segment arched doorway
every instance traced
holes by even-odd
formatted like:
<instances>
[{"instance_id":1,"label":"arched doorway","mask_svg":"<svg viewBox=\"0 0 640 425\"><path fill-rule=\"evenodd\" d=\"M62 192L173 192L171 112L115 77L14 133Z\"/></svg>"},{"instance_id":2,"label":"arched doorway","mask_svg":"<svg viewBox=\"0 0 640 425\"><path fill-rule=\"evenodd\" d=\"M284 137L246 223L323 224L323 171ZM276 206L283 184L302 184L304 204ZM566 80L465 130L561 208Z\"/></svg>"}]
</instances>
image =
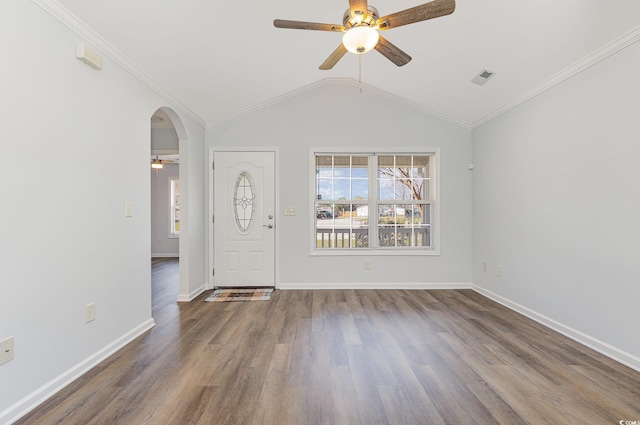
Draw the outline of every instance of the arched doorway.
<instances>
[{"instance_id":1,"label":"arched doorway","mask_svg":"<svg viewBox=\"0 0 640 425\"><path fill-rule=\"evenodd\" d=\"M163 265L163 299L167 299L167 293L171 303L178 300L185 286L188 292L188 245L186 244L188 228L186 211L187 207L186 196L186 155L181 155L181 147L187 140L185 129L181 119L171 108L161 107L155 111L151 117L150 165L151 179L151 258L154 274L159 265Z\"/></svg>"}]
</instances>

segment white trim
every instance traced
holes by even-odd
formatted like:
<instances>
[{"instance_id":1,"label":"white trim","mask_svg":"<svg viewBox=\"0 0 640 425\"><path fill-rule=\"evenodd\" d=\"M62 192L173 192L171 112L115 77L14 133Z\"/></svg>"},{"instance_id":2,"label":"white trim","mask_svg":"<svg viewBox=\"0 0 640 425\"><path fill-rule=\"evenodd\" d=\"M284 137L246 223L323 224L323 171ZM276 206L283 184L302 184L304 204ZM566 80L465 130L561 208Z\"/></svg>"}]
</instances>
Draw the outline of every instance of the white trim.
<instances>
[{"instance_id":1,"label":"white trim","mask_svg":"<svg viewBox=\"0 0 640 425\"><path fill-rule=\"evenodd\" d=\"M435 282L409 282L405 283L375 282L368 282L360 283L351 282L347 283L280 283L277 288L280 290L339 290L362 289L395 290L443 290L466 289L471 289L473 285L469 282L447 282L443 283Z\"/></svg>"},{"instance_id":2,"label":"white trim","mask_svg":"<svg viewBox=\"0 0 640 425\"><path fill-rule=\"evenodd\" d=\"M179 294L177 298L177 302L191 302L201 294L207 289L205 285L203 284L188 294Z\"/></svg>"},{"instance_id":3,"label":"white trim","mask_svg":"<svg viewBox=\"0 0 640 425\"><path fill-rule=\"evenodd\" d=\"M215 226L213 222L214 206L214 189L215 185L214 176L215 175L213 167L215 163L215 150L213 147L209 147L209 153L207 166L208 172L208 188L206 196L208 199L208 214L206 218L209 241L206 251L207 259L207 289L213 289L215 286L215 278L213 272L215 266L214 257L215 250L214 243L214 235Z\"/></svg>"},{"instance_id":4,"label":"white trim","mask_svg":"<svg viewBox=\"0 0 640 425\"><path fill-rule=\"evenodd\" d=\"M486 123L601 61L640 40L640 26L634 28L593 52L577 62L525 92L523 96L472 122L467 122L425 107L414 102L369 85L357 81L351 78L327 78L302 87L271 99L210 120L205 121L193 111L147 75L103 38L55 0L33 0L33 2L77 34L167 101L206 129L217 126L241 116L267 107L325 85L338 83L347 84L367 91L414 108L422 112L467 129L474 129Z\"/></svg>"},{"instance_id":5,"label":"white trim","mask_svg":"<svg viewBox=\"0 0 640 425\"><path fill-rule=\"evenodd\" d=\"M206 122L201 118L192 110L152 79L140 69L108 42L68 10L55 0L33 0L33 2L59 21L98 50L157 94L163 98L174 107L182 112L204 128Z\"/></svg>"},{"instance_id":6,"label":"white trim","mask_svg":"<svg viewBox=\"0 0 640 425\"><path fill-rule=\"evenodd\" d=\"M480 294L549 328L618 362L640 372L640 358L626 352L577 330L556 321L548 317L528 308L490 291L477 285L473 284L471 288Z\"/></svg>"},{"instance_id":7,"label":"white trim","mask_svg":"<svg viewBox=\"0 0 640 425\"><path fill-rule=\"evenodd\" d=\"M329 84L348 84L413 108L422 112L464 128L472 130L484 124L581 72L623 49L640 40L640 25L593 52L577 62L530 89L521 97L472 122L467 122L428 108L411 101L372 86L362 83L350 78L327 78L289 92L269 100L237 111L206 122L206 128L214 127L241 116L275 104L319 87Z\"/></svg>"},{"instance_id":8,"label":"white trim","mask_svg":"<svg viewBox=\"0 0 640 425\"><path fill-rule=\"evenodd\" d=\"M312 245L311 250L309 255L313 257L334 256L342 256L346 257L351 256L378 256L382 257L389 256L418 256L440 256L440 251L436 249L427 249L419 247L382 247L373 249L371 248L343 248L313 249L316 247ZM311 237L312 244L313 243L315 235L314 233Z\"/></svg>"},{"instance_id":9,"label":"white trim","mask_svg":"<svg viewBox=\"0 0 640 425\"><path fill-rule=\"evenodd\" d=\"M577 62L533 87L529 90L521 97L512 102L508 103L491 113L470 124L470 128L474 129L490 121L508 111L533 98L568 79L587 69L610 56L640 40L640 25L593 52Z\"/></svg>"},{"instance_id":10,"label":"white trim","mask_svg":"<svg viewBox=\"0 0 640 425\"><path fill-rule=\"evenodd\" d=\"M100 350L87 358L57 377L53 379L0 413L0 423L10 424L16 421L50 398L77 379L85 373L152 328L155 324L154 320L150 318Z\"/></svg>"},{"instance_id":11,"label":"white trim","mask_svg":"<svg viewBox=\"0 0 640 425\"><path fill-rule=\"evenodd\" d=\"M152 253L151 256L153 258L179 258L179 253Z\"/></svg>"}]
</instances>

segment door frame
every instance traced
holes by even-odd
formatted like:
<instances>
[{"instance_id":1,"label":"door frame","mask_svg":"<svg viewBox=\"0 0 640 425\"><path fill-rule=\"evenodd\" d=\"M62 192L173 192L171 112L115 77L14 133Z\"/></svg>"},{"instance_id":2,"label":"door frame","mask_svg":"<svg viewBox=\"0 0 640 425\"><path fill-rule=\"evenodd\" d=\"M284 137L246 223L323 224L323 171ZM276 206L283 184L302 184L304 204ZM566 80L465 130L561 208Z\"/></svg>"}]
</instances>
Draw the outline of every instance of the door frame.
<instances>
[{"instance_id":1,"label":"door frame","mask_svg":"<svg viewBox=\"0 0 640 425\"><path fill-rule=\"evenodd\" d=\"M208 186L207 190L208 204L208 215L204 218L207 220L209 232L209 240L207 252L207 289L213 289L215 286L215 276L213 275L215 247L214 240L215 225L213 219L215 203L214 188L214 170L215 156L216 152L236 152L240 153L263 152L270 152L274 154L274 213L275 217L274 238L274 276L276 289L278 288L279 276L279 238L279 231L281 215L279 213L279 149L275 147L210 147L207 167L208 171Z\"/></svg>"}]
</instances>

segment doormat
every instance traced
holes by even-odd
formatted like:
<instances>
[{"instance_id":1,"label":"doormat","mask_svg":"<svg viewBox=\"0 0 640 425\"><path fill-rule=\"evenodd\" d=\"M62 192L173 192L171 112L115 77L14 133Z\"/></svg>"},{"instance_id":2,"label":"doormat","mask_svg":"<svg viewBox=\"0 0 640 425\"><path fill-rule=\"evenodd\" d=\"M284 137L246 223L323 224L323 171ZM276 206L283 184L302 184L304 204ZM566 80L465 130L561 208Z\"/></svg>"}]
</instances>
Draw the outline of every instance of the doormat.
<instances>
[{"instance_id":1,"label":"doormat","mask_svg":"<svg viewBox=\"0 0 640 425\"><path fill-rule=\"evenodd\" d=\"M243 301L262 301L269 300L274 289L275 288L218 288L203 301L208 302L220 302Z\"/></svg>"}]
</instances>

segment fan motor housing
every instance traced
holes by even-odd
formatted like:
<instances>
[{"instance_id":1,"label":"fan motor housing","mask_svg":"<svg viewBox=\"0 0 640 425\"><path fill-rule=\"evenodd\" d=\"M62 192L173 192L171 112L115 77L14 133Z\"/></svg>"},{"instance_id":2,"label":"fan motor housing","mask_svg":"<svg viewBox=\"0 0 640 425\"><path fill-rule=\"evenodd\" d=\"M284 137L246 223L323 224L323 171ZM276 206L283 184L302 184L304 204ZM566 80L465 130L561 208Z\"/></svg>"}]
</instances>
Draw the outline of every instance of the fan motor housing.
<instances>
[{"instance_id":1,"label":"fan motor housing","mask_svg":"<svg viewBox=\"0 0 640 425\"><path fill-rule=\"evenodd\" d=\"M343 25L347 28L351 28L357 26L365 25L370 26L375 26L376 22L379 17L379 13L377 9L372 6L368 6L368 11L367 15L363 18L357 15L358 10L352 16L350 8L346 10L343 16Z\"/></svg>"}]
</instances>

